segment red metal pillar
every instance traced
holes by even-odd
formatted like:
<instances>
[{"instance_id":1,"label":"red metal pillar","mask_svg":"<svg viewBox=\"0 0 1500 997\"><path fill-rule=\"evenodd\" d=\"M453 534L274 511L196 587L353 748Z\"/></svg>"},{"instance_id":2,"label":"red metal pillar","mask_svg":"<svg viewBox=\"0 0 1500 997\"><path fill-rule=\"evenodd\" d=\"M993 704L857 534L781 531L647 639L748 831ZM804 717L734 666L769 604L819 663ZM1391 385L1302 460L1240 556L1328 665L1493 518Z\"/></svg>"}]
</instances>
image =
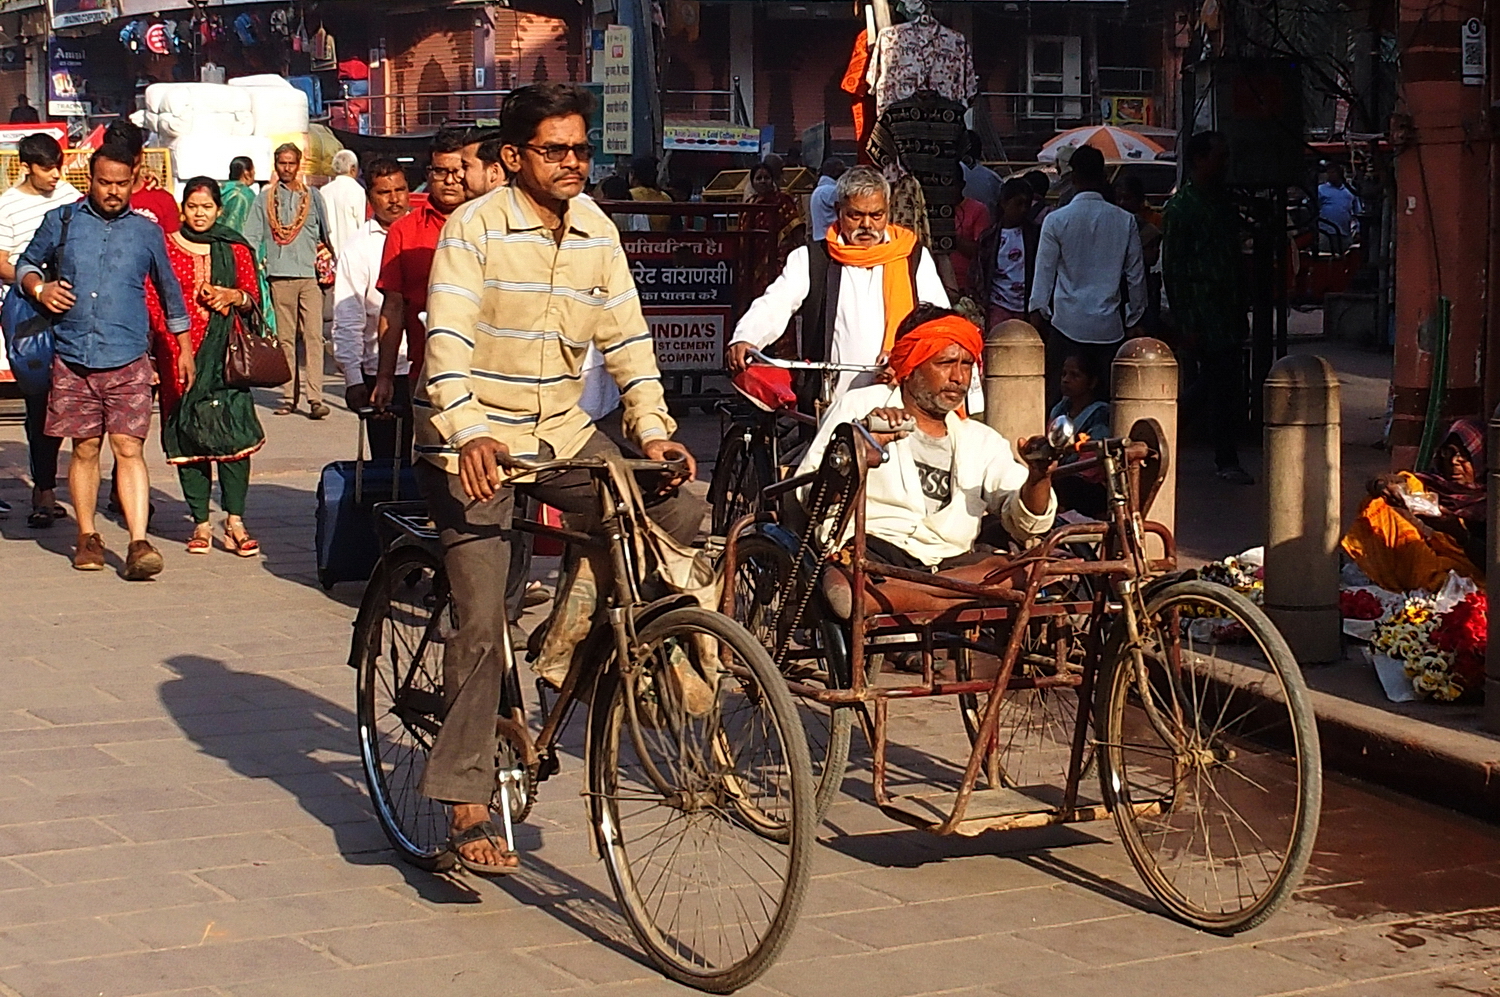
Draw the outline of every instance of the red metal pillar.
<instances>
[{"instance_id":1,"label":"red metal pillar","mask_svg":"<svg viewBox=\"0 0 1500 997\"><path fill-rule=\"evenodd\" d=\"M1452 301L1446 388L1439 421L1482 413L1483 349L1489 304L1486 292L1489 250L1490 132L1487 110L1487 87L1462 84L1460 32L1464 20L1485 14L1480 0L1400 0L1398 34L1403 43L1400 100L1391 128L1396 150L1396 340L1393 378L1394 417L1390 439L1393 468L1411 468L1415 460L1429 406L1432 358L1438 334L1438 298L1444 295Z\"/></svg>"}]
</instances>

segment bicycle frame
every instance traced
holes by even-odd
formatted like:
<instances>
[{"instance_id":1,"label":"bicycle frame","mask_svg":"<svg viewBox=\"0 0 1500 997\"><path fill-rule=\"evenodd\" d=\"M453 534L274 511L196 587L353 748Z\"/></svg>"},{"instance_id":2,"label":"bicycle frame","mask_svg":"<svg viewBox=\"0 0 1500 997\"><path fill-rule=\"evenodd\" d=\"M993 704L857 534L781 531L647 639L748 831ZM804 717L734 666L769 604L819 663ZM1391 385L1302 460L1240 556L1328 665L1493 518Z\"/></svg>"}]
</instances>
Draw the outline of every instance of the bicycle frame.
<instances>
[{"instance_id":1,"label":"bicycle frame","mask_svg":"<svg viewBox=\"0 0 1500 997\"><path fill-rule=\"evenodd\" d=\"M1108 521L1065 526L1050 533L1040 544L978 583L874 562L867 557L865 497L867 462L857 457L849 461L854 471L853 498L836 522L820 526L836 537L845 535L852 519L852 547L848 568L854 597L849 623L851 688L829 688L788 680L790 691L835 709L857 708L873 752L873 785L876 804L893 817L936 834L975 834L987 830L1099 819L1108 815L1103 805L1079 806L1078 792L1087 746L1091 696L1108 635L1103 632L1107 609L1119 612L1122 638L1135 657L1137 681L1144 687L1147 672L1141 656L1139 626L1145 607L1142 582L1175 568L1175 543L1165 525L1146 521L1141 513L1139 466L1150 456L1146 445L1110 439L1084 445L1093 456L1057 470L1067 475L1102 466L1109 491ZM966 812L996 735L1002 701L1009 690L1077 687L1080 705L1072 734L1072 747L1061 803L1050 811L966 820ZM989 697L950 812L937 818L897 806L887 789L888 703L893 699L985 694ZM1016 675L1022 644L1033 617L1080 614L1089 618L1088 645L1081 673L1034 677ZM940 681L935 674L934 651L941 647L997 651L977 642L980 624L1008 624L1009 631L994 680ZM921 683L877 687L867 683L865 663L872 639L916 632L923 662ZM892 579L933 590L935 609L870 613L863 594L869 579ZM1087 602L1038 602L1038 595L1050 580L1093 576L1109 584ZM731 529L727 553L725 605L734 605L738 536L763 514L746 516ZM864 450L860 440L874 442L856 426L840 427L829 451L843 445L845 459ZM1061 546L1085 540L1097 542L1104 556L1099 560L1056 556ZM765 490L766 499L813 483L818 472L783 481ZM1166 556L1152 561L1144 552L1147 535L1160 538ZM795 658L787 637L775 653L778 667ZM1169 731L1147 696L1143 696L1154 726ZM959 599L959 608L943 608L942 595ZM963 637L953 637L955 624L965 627ZM795 619L785 631L789 634L801 621Z\"/></svg>"}]
</instances>

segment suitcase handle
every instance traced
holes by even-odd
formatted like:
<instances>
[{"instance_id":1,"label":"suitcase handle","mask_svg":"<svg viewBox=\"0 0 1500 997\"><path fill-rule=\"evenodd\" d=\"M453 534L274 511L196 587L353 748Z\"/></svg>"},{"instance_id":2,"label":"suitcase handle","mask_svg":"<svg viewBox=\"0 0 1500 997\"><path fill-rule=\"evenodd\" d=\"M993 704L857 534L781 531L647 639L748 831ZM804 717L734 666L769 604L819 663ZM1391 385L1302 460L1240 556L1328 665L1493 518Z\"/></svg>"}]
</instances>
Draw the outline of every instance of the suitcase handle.
<instances>
[{"instance_id":1,"label":"suitcase handle","mask_svg":"<svg viewBox=\"0 0 1500 997\"><path fill-rule=\"evenodd\" d=\"M360 423L357 432L357 453L355 467L354 497L356 504L363 504L363 474L365 459L365 447L368 428L368 420L378 413L373 409L356 411ZM400 495L401 441L403 437L403 421L400 414L395 414L397 452L392 461L392 488L391 501L400 501Z\"/></svg>"}]
</instances>

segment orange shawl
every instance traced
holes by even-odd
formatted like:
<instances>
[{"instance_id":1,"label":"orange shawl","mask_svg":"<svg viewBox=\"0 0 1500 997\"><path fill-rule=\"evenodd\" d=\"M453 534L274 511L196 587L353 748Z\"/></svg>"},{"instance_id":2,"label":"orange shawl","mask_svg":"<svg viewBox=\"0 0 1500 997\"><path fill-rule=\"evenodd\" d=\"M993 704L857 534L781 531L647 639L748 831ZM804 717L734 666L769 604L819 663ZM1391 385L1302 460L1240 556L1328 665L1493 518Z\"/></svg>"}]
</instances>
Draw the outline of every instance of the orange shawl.
<instances>
[{"instance_id":1,"label":"orange shawl","mask_svg":"<svg viewBox=\"0 0 1500 997\"><path fill-rule=\"evenodd\" d=\"M914 232L891 223L886 229L888 241L869 247L852 246L842 242L836 225L830 227L827 234L827 250L831 259L845 267L872 268L884 265L882 284L885 324L882 352L887 354L894 344L898 325L916 306L909 269L905 262L920 247Z\"/></svg>"}]
</instances>

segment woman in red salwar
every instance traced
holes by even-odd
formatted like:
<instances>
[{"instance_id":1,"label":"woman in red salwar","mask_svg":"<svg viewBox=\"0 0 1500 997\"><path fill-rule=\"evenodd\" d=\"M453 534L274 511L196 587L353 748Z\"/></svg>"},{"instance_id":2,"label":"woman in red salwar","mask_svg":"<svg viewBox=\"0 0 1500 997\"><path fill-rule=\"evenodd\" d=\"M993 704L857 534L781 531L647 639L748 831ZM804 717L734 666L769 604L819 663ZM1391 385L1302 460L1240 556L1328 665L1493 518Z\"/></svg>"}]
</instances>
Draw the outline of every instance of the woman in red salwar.
<instances>
[{"instance_id":1,"label":"woman in red salwar","mask_svg":"<svg viewBox=\"0 0 1500 997\"><path fill-rule=\"evenodd\" d=\"M178 339L167 332L164 313L152 286L148 281L147 306L152 328L153 354L159 371L163 450L174 465L196 526L187 545L188 553L207 554L213 545L209 508L212 467L218 465L221 505L226 515L223 542L226 549L245 558L259 555L259 543L248 534L243 519L249 480L249 456L264 444L264 436L249 389L229 386L224 381L224 359L236 311L246 315L260 309L261 297L255 258L248 244L234 231L217 223L222 206L219 184L208 177L190 179L184 187L182 228L166 237L167 254L186 300L196 367L195 379L184 384L177 375Z\"/></svg>"}]
</instances>

